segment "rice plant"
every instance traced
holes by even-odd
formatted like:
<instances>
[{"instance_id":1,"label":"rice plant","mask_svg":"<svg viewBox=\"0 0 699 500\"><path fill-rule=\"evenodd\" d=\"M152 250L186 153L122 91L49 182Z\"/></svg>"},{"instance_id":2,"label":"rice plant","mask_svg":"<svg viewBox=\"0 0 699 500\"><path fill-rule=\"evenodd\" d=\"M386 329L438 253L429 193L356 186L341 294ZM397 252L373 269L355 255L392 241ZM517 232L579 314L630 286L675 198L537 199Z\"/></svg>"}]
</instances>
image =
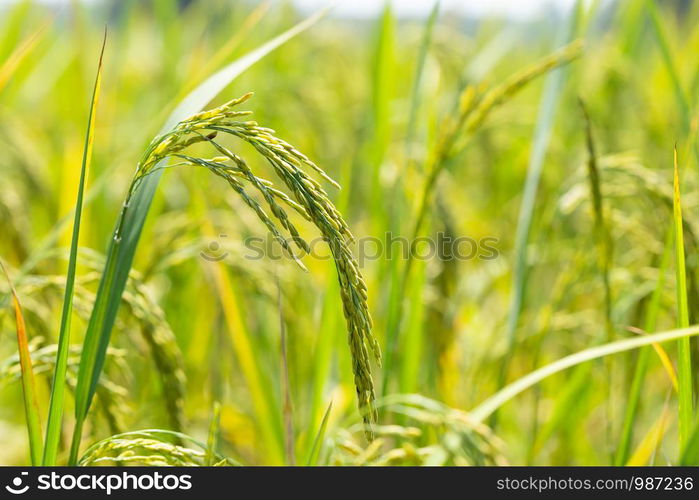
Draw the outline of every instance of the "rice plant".
<instances>
[{"instance_id":1,"label":"rice plant","mask_svg":"<svg viewBox=\"0 0 699 500\"><path fill-rule=\"evenodd\" d=\"M273 135L275 131L259 126L255 121L241 121L249 112L235 110L236 106L248 100L253 94L248 93L217 108L199 113L177 124L173 130L154 139L148 147L137 167L115 229L114 240L117 245L121 240L124 222L134 194L146 177L161 168L170 168L174 166L195 166L202 167L225 180L262 222L288 254L301 268L306 269L296 256L289 240L301 250L310 253L310 248L280 204L284 204L316 226L331 250L337 270L347 330L359 407L371 436L370 425L376 418L373 402L375 398L369 355L370 350L379 361L380 348L371 331L372 322L367 303L367 288L356 261L348 244L353 238L348 226L319 183L303 170L304 166L313 170L326 180L339 187L328 175L294 147ZM216 140L219 134L226 134L248 143L269 162L275 173L291 192L294 199L274 187L272 182L255 175L246 161ZM198 143L208 143L219 156L208 158L191 156L186 149ZM261 193L274 219L269 216L258 202L247 193L246 184ZM168 159L175 162L162 167L157 166ZM288 239L282 231L288 232Z\"/></svg>"},{"instance_id":2,"label":"rice plant","mask_svg":"<svg viewBox=\"0 0 699 500\"><path fill-rule=\"evenodd\" d=\"M3 2L0 6L0 247L0 465L205 465L698 465L697 403L699 336L699 178L697 174L699 3L677 1L577 2L571 9L550 1L544 15L524 12L522 2L497 2L504 10L483 14L467 2L377 2L370 12L353 18L352 4L308 14L294 1L105 2Z\"/></svg>"}]
</instances>

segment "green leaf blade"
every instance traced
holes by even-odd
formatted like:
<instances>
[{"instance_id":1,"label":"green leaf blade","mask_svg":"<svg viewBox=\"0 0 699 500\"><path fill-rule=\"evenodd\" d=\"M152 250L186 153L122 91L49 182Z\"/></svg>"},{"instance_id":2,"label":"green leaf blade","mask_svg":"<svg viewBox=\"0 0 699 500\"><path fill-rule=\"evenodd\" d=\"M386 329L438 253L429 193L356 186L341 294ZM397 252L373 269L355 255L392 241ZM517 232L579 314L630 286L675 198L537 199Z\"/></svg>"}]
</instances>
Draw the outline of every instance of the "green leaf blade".
<instances>
[{"instance_id":1,"label":"green leaf blade","mask_svg":"<svg viewBox=\"0 0 699 500\"><path fill-rule=\"evenodd\" d=\"M88 118L77 197L66 282L55 367L49 407L45 444L43 455L43 465L48 466L56 465L64 405L64 399L70 339L71 318L73 306L73 296L77 262L77 256L83 201L87 174L91 160L97 106L99 98L103 59L107 34L106 29L100 53Z\"/></svg>"},{"instance_id":2,"label":"green leaf blade","mask_svg":"<svg viewBox=\"0 0 699 500\"><path fill-rule=\"evenodd\" d=\"M2 261L0 259L0 268L5 276L10 287L16 323L16 331L20 365L26 423L29 437L30 453L32 465L41 465L42 436L38 401L36 393L36 384L35 380L24 318L18 296L8 273Z\"/></svg>"},{"instance_id":3,"label":"green leaf blade","mask_svg":"<svg viewBox=\"0 0 699 500\"><path fill-rule=\"evenodd\" d=\"M677 326L682 329L689 325L687 286L684 246L683 223L681 203L679 172L676 147L674 152L673 213L675 236L675 250L677 306ZM692 364L689 338L679 338L678 343L679 418L680 449L682 450L688 441L693 427L693 403Z\"/></svg>"}]
</instances>

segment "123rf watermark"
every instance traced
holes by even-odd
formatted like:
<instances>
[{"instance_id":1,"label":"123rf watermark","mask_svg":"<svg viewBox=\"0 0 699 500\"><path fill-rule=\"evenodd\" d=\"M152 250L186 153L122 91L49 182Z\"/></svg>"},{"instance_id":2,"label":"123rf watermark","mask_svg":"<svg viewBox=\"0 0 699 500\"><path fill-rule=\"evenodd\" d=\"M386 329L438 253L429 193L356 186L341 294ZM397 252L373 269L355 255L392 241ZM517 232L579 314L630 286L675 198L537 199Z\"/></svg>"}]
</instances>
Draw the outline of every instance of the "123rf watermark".
<instances>
[{"instance_id":1,"label":"123rf watermark","mask_svg":"<svg viewBox=\"0 0 699 500\"><path fill-rule=\"evenodd\" d=\"M380 237L366 236L355 239L353 246L354 254L361 268L368 262L393 259L425 261L435 260L446 261L493 260L499 257L499 238L491 236L476 238L465 236L456 237L439 231L434 237L420 237L411 239L388 232ZM279 260L290 257L288 253L273 235L249 237L243 239L243 258L253 261L266 259L271 260ZM293 238L286 239L287 246L293 249L295 259L300 259L310 255L313 259L330 260L332 256L327 240L321 236L306 241L309 248L305 251L301 245L297 245ZM209 242L208 247L199 253L202 258L211 262L219 262L228 257L229 253L224 250L222 244L229 235L221 234L218 239Z\"/></svg>"}]
</instances>

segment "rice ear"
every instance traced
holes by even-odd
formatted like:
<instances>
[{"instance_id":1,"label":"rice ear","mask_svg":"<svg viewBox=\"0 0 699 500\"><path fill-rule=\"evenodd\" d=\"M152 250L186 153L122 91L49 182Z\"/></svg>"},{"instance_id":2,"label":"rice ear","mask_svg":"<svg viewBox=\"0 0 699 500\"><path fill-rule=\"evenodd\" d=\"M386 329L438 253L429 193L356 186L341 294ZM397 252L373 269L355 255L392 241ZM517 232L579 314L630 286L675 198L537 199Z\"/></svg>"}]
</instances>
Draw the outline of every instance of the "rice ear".
<instances>
[{"instance_id":1,"label":"rice ear","mask_svg":"<svg viewBox=\"0 0 699 500\"><path fill-rule=\"evenodd\" d=\"M225 180L262 222L292 258L305 270L304 266L292 250L288 237L302 250L309 252L309 247L278 200L301 214L316 226L329 246L336 266L346 322L359 408L366 425L368 439L372 437L371 424L376 421L375 396L369 352L380 362L381 356L378 342L372 333L372 322L368 307L366 285L349 245L353 238L346 222L319 183L307 173L304 167L311 169L335 186L340 186L306 156L290 144L275 136L272 130L259 126L255 121L240 121L240 117L250 114L232 109L249 99L252 94L245 95L216 108L196 114L180 122L170 131L157 137L148 147L136 169L120 219L123 221L133 195L144 178L155 171L162 160L170 158L184 160L185 164L203 167ZM270 187L270 182L257 176L245 160L215 140L225 135L231 136L249 144L271 165L275 173L289 190L289 194ZM188 147L206 142L220 155L210 160L186 154ZM251 184L262 196L265 206L249 195L243 182Z\"/></svg>"}]
</instances>

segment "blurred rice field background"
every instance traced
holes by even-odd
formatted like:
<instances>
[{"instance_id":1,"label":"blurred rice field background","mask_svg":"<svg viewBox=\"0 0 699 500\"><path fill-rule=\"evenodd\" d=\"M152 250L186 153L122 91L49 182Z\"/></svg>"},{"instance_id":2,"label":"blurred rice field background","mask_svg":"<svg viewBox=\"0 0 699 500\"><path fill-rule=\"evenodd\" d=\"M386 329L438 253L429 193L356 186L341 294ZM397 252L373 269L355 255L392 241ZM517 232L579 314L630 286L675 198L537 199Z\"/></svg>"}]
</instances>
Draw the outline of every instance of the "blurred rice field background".
<instances>
[{"instance_id":1,"label":"blurred rice field background","mask_svg":"<svg viewBox=\"0 0 699 500\"><path fill-rule=\"evenodd\" d=\"M699 91L699 2L643 0L568 2L521 16L514 0L491 15L475 15L449 2L403 12L408 1L395 0L357 18L341 6L254 63L214 97L207 109L251 91L256 95L241 106L325 170L342 188L325 187L357 239L353 247L368 289L368 302L384 361L372 365L378 412L373 441L367 441L358 407L339 282L324 242L302 259L306 274L290 258L271 255L267 229L225 182L201 168L165 169L143 231L112 333L104 369L82 433L83 463L192 463L291 464L517 464L522 465L699 464L699 433L693 408L699 380L699 344L693 339L626 347L625 341L696 324L699 313L699 145L696 141ZM39 420L45 430L91 95L105 24L108 30L80 234L59 463L67 461L74 421L73 395L83 342L110 238L138 160L181 100L210 75L314 14L317 3L231 0L47 2L0 2L0 251L21 302L36 381ZM0 464L30 463L14 315L9 286L3 278L0 291ZM576 363L488 406L484 401L532 372L564 357L611 343L610 354ZM482 110L488 93L553 53L568 59L505 92L479 122L472 113L459 123L472 98ZM268 177L272 169L245 144L226 139L226 144ZM477 247L464 259L434 243L445 237ZM158 428L180 434L146 432L87 449L110 435ZM293 221L310 241L321 236L312 224L297 216ZM401 237L414 246L415 255L403 258ZM677 152L678 183L674 186L673 147Z\"/></svg>"}]
</instances>

